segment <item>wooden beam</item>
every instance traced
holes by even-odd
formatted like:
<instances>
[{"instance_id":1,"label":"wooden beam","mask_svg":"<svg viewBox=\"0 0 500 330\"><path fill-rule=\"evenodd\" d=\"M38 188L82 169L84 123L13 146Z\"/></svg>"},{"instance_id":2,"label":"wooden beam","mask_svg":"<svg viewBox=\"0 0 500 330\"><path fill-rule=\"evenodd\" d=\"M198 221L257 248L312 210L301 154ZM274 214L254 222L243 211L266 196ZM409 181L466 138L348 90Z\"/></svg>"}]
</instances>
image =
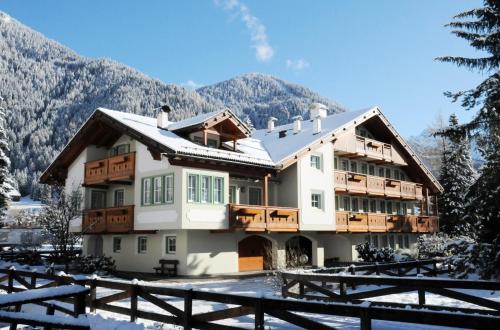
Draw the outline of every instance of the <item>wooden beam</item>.
<instances>
[{"instance_id":1,"label":"wooden beam","mask_svg":"<svg viewBox=\"0 0 500 330\"><path fill-rule=\"evenodd\" d=\"M266 174L263 179L263 204L264 206L268 206L269 204L269 196L268 185L269 187L268 180L270 175L268 174Z\"/></svg>"}]
</instances>

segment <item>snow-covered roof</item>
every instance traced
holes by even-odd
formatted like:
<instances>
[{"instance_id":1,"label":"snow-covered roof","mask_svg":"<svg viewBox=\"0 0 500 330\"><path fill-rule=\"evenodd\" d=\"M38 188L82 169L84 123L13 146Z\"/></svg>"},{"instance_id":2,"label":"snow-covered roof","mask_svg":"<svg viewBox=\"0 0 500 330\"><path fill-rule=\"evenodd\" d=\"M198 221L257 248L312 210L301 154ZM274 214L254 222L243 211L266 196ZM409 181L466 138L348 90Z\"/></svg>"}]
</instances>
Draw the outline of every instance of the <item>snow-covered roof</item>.
<instances>
[{"instance_id":1,"label":"snow-covered roof","mask_svg":"<svg viewBox=\"0 0 500 330\"><path fill-rule=\"evenodd\" d=\"M252 140L258 140L263 148L265 148L271 159L276 165L280 164L287 158L320 140L330 136L337 131L341 129L346 125L369 113L377 108L370 108L330 115L321 119L321 132L314 135L313 120L303 121L301 130L297 133L293 133L293 123L275 127L271 133L266 129L256 130L252 135ZM249 139L243 139L238 141L240 145L245 145ZM286 136L279 138L280 131L286 131Z\"/></svg>"},{"instance_id":2,"label":"snow-covered roof","mask_svg":"<svg viewBox=\"0 0 500 330\"><path fill-rule=\"evenodd\" d=\"M196 116L192 117L176 122L170 122L168 126L168 130L173 131L193 126L201 124L214 117L224 112L226 110L220 110L216 111L205 113L200 114Z\"/></svg>"},{"instance_id":3,"label":"snow-covered roof","mask_svg":"<svg viewBox=\"0 0 500 330\"><path fill-rule=\"evenodd\" d=\"M208 158L221 159L229 161L241 162L256 165L274 167L275 164L270 160L269 156L261 152L235 152L226 150L210 148L196 144L187 139L179 136L170 130L170 124L167 130L158 128L156 118L147 117L129 113L111 110L102 108L95 110L101 112L141 134L148 137L170 149L175 153L186 155Z\"/></svg>"}]
</instances>

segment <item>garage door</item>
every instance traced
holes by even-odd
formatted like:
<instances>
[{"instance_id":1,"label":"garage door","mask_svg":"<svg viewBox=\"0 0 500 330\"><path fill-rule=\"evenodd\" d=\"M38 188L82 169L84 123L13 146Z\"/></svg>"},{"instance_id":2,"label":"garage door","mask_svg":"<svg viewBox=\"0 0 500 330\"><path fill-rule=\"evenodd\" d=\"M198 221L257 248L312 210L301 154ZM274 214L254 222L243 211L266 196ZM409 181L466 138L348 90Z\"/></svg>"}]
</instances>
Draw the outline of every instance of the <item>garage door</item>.
<instances>
[{"instance_id":1,"label":"garage door","mask_svg":"<svg viewBox=\"0 0 500 330\"><path fill-rule=\"evenodd\" d=\"M270 264L269 252L271 248L271 242L268 240L260 236L251 236L244 239L238 243L239 265L239 271L256 271L260 270L269 269Z\"/></svg>"}]
</instances>

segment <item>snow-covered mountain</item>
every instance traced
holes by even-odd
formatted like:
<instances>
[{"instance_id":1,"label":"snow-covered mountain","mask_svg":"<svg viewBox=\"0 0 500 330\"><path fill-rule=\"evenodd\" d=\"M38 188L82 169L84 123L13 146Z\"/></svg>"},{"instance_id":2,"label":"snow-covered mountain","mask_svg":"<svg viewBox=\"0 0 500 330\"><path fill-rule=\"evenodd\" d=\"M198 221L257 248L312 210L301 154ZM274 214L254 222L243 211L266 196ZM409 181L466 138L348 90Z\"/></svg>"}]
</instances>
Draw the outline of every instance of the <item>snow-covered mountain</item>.
<instances>
[{"instance_id":1,"label":"snow-covered mountain","mask_svg":"<svg viewBox=\"0 0 500 330\"><path fill-rule=\"evenodd\" d=\"M260 74L248 74L217 84L192 91L151 78L136 70L111 60L87 58L31 29L4 13L0 12L0 95L5 100L0 105L5 109L11 152L12 170L23 194L30 193L39 175L97 106L106 107L146 115L154 116L154 108L167 103L174 109L173 119L181 119L203 112L213 111L226 105L240 115L248 114L258 128L263 126L268 116L277 117L282 123L289 121L292 116L305 113L308 104L313 101L326 103L333 112L343 110L337 104L303 87L285 82L277 78Z\"/></svg>"}]
</instances>

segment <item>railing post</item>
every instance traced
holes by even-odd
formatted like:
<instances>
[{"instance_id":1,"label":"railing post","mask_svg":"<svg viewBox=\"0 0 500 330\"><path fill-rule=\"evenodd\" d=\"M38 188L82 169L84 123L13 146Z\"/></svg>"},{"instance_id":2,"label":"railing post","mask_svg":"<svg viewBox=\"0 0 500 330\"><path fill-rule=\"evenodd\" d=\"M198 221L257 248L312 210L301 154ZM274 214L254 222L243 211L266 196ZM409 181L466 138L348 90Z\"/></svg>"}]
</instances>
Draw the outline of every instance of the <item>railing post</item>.
<instances>
[{"instance_id":1,"label":"railing post","mask_svg":"<svg viewBox=\"0 0 500 330\"><path fill-rule=\"evenodd\" d=\"M86 302L85 304L86 294L84 293L80 293L76 295L74 299L74 317L78 317L80 315L86 314Z\"/></svg>"},{"instance_id":2,"label":"railing post","mask_svg":"<svg viewBox=\"0 0 500 330\"><path fill-rule=\"evenodd\" d=\"M376 275L380 275L380 267L378 262L375 263Z\"/></svg>"},{"instance_id":3,"label":"railing post","mask_svg":"<svg viewBox=\"0 0 500 330\"><path fill-rule=\"evenodd\" d=\"M264 330L264 319L263 302L263 298L261 298L257 300L255 308L255 329L258 330Z\"/></svg>"},{"instance_id":4,"label":"railing post","mask_svg":"<svg viewBox=\"0 0 500 330\"><path fill-rule=\"evenodd\" d=\"M130 316L130 322L136 322L137 318L137 314L138 296L138 279L133 279L132 282L130 289L130 300L131 308L130 306L131 311Z\"/></svg>"},{"instance_id":5,"label":"railing post","mask_svg":"<svg viewBox=\"0 0 500 330\"><path fill-rule=\"evenodd\" d=\"M184 318L183 322L184 330L188 330L192 329L192 302L193 290L189 289L185 291L184 304Z\"/></svg>"},{"instance_id":6,"label":"railing post","mask_svg":"<svg viewBox=\"0 0 500 330\"><path fill-rule=\"evenodd\" d=\"M433 275L435 278L438 274L437 269L437 263L435 259L433 261Z\"/></svg>"},{"instance_id":7,"label":"railing post","mask_svg":"<svg viewBox=\"0 0 500 330\"><path fill-rule=\"evenodd\" d=\"M30 284L32 289L35 289L36 287L37 275L36 271L32 271L30 278Z\"/></svg>"},{"instance_id":8,"label":"railing post","mask_svg":"<svg viewBox=\"0 0 500 330\"><path fill-rule=\"evenodd\" d=\"M402 276L402 272L400 263L398 260L397 265L397 271L398 277L401 277Z\"/></svg>"},{"instance_id":9,"label":"railing post","mask_svg":"<svg viewBox=\"0 0 500 330\"><path fill-rule=\"evenodd\" d=\"M355 267L354 265L350 265L348 271L349 269L350 274L352 275L356 275ZM351 283L351 286L352 290L355 290L356 288L355 284L353 283Z\"/></svg>"},{"instance_id":10,"label":"railing post","mask_svg":"<svg viewBox=\"0 0 500 330\"><path fill-rule=\"evenodd\" d=\"M345 282L344 281L340 281L339 284L339 291L341 298L345 301L347 301L347 287Z\"/></svg>"},{"instance_id":11,"label":"railing post","mask_svg":"<svg viewBox=\"0 0 500 330\"><path fill-rule=\"evenodd\" d=\"M302 296L305 294L305 289L304 285L302 281L300 281L299 284L299 295Z\"/></svg>"},{"instance_id":12,"label":"railing post","mask_svg":"<svg viewBox=\"0 0 500 330\"><path fill-rule=\"evenodd\" d=\"M13 287L14 275L15 269L14 267L10 267L7 271L8 279L8 284L7 293L12 293L13 291Z\"/></svg>"}]
</instances>

